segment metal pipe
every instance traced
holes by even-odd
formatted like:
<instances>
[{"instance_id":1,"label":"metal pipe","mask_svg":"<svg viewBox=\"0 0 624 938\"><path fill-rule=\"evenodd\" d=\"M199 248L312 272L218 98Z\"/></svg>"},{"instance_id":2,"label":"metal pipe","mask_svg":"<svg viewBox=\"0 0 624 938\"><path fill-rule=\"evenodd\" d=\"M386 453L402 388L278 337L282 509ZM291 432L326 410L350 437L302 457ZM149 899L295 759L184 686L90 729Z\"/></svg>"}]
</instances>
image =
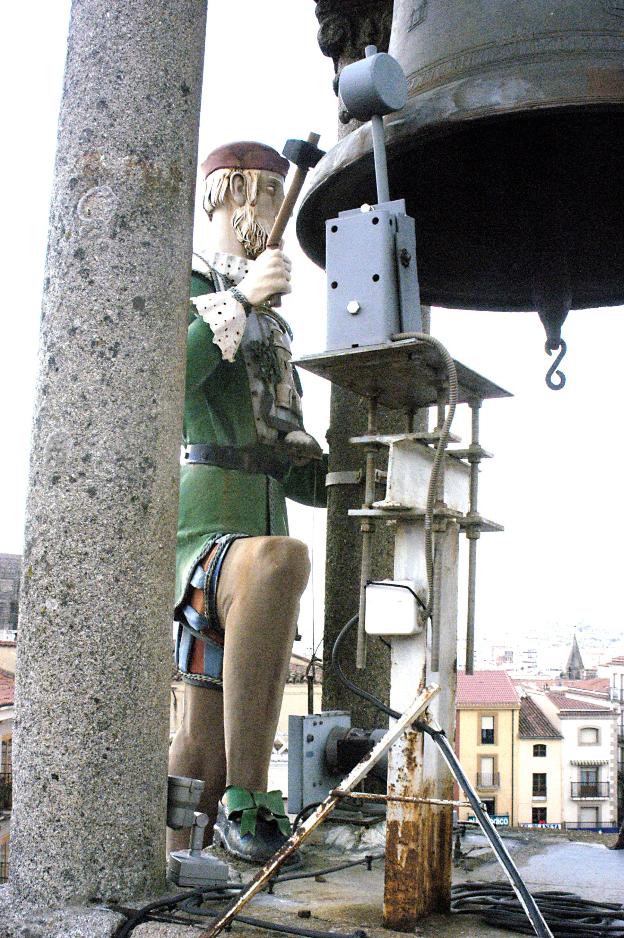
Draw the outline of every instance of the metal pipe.
<instances>
[{"instance_id":1,"label":"metal pipe","mask_svg":"<svg viewBox=\"0 0 624 938\"><path fill-rule=\"evenodd\" d=\"M364 518L361 523L362 543L362 552L360 574L359 612L356 655L356 668L363 669L366 665L366 658L367 642L365 628L366 586L371 577L371 567L372 545L374 526L372 520L368 518ZM370 508L375 500L375 448L369 448L366 453L364 508ZM374 435L377 431L377 399L371 398L368 402L368 413L367 434Z\"/></svg>"},{"instance_id":2,"label":"metal pipe","mask_svg":"<svg viewBox=\"0 0 624 938\"><path fill-rule=\"evenodd\" d=\"M469 802L486 837L489 841L515 892L538 938L553 938L552 933L541 913L536 902L521 877L500 836L467 777L448 739L443 731L421 721L417 727L430 736L439 749L443 757Z\"/></svg>"},{"instance_id":3,"label":"metal pipe","mask_svg":"<svg viewBox=\"0 0 624 938\"><path fill-rule=\"evenodd\" d=\"M466 654L465 669L467 674L472 675L474 671L474 649L475 627L476 599L477 541L480 535L479 528L471 526L467 532L469 543L467 616L466 633ZM473 516L478 514L478 487L479 467L481 459L479 433L479 413L482 402L478 400L470 403L472 421L470 467L470 493L469 514Z\"/></svg>"}]
</instances>

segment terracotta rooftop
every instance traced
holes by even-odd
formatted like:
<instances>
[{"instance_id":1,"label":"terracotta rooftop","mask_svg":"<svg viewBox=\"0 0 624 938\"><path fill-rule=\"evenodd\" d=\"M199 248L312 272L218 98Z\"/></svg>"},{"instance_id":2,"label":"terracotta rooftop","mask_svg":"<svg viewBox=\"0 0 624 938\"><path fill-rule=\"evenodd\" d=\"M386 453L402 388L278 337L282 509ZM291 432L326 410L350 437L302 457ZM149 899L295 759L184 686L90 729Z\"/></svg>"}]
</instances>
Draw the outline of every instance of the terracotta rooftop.
<instances>
[{"instance_id":1,"label":"terracotta rooftop","mask_svg":"<svg viewBox=\"0 0 624 938\"><path fill-rule=\"evenodd\" d=\"M611 708L605 707L604 705L587 700L580 700L571 698L561 693L548 693L548 697L559 710L566 711L610 711Z\"/></svg>"},{"instance_id":2,"label":"terracotta rooftop","mask_svg":"<svg viewBox=\"0 0 624 938\"><path fill-rule=\"evenodd\" d=\"M520 704L519 727L519 737L529 739L533 738L544 739L548 738L557 739L563 738L548 719L539 706L531 697L523 697Z\"/></svg>"},{"instance_id":3,"label":"terracotta rooftop","mask_svg":"<svg viewBox=\"0 0 624 938\"><path fill-rule=\"evenodd\" d=\"M610 685L609 678L600 678L596 677L591 679L578 679L574 680L562 679L561 683L568 687L589 691L596 693L603 693L608 696Z\"/></svg>"},{"instance_id":4,"label":"terracotta rooftop","mask_svg":"<svg viewBox=\"0 0 624 938\"><path fill-rule=\"evenodd\" d=\"M472 675L468 675L463 672L457 672L457 706L474 706L519 705L520 699L511 679L505 671L491 670L477 671Z\"/></svg>"},{"instance_id":5,"label":"terracotta rooftop","mask_svg":"<svg viewBox=\"0 0 624 938\"><path fill-rule=\"evenodd\" d=\"M0 706L12 705L14 702L14 691L15 679L14 675L7 671L0 669Z\"/></svg>"}]
</instances>

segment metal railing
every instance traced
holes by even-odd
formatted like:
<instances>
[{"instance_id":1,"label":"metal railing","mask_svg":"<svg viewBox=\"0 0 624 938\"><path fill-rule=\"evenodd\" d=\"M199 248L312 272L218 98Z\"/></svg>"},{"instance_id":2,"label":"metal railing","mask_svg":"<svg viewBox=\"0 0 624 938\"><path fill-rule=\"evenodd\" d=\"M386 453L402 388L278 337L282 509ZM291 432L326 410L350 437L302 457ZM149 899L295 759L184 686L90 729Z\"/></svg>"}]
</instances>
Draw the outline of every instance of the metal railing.
<instances>
[{"instance_id":1,"label":"metal railing","mask_svg":"<svg viewBox=\"0 0 624 938\"><path fill-rule=\"evenodd\" d=\"M482 789L496 789L500 787L500 773L496 772L494 773L477 773L477 788Z\"/></svg>"},{"instance_id":2,"label":"metal railing","mask_svg":"<svg viewBox=\"0 0 624 938\"><path fill-rule=\"evenodd\" d=\"M607 780L602 782L571 782L571 798L606 798L610 797L610 784Z\"/></svg>"},{"instance_id":3,"label":"metal railing","mask_svg":"<svg viewBox=\"0 0 624 938\"><path fill-rule=\"evenodd\" d=\"M10 811L12 807L12 772L4 772L0 774L0 811Z\"/></svg>"}]
</instances>

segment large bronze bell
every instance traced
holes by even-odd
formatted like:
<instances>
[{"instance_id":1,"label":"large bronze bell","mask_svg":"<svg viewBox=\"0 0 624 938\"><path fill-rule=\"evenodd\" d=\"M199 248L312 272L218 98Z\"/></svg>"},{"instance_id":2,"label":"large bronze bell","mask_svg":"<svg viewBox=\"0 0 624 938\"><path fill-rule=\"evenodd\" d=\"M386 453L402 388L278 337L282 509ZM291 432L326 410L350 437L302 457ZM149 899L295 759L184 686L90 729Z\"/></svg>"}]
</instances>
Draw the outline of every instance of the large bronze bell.
<instances>
[{"instance_id":1,"label":"large bronze bell","mask_svg":"<svg viewBox=\"0 0 624 938\"><path fill-rule=\"evenodd\" d=\"M406 197L408 212L416 218L420 289L423 302L459 308L539 311L548 333L547 349L559 349L561 325L569 309L624 303L624 0L396 0L389 52L399 60L409 80L407 107L385 118L391 198ZM299 214L298 234L305 252L319 264L324 264L324 221L343 210L376 200L370 124L365 124L339 142L320 163Z\"/></svg>"}]
</instances>

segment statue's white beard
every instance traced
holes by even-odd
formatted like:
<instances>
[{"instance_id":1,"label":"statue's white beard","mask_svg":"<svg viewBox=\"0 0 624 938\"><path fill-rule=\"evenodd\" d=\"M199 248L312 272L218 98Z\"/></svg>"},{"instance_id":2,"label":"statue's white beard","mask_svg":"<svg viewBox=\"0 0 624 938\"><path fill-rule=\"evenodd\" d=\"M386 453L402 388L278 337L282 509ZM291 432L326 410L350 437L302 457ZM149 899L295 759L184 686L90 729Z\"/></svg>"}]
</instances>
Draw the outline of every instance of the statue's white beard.
<instances>
[{"instance_id":1,"label":"statue's white beard","mask_svg":"<svg viewBox=\"0 0 624 938\"><path fill-rule=\"evenodd\" d=\"M246 256L250 259L254 259L265 250L270 230L257 219L255 206L247 204L235 211L232 217L232 225L238 240L243 246Z\"/></svg>"}]
</instances>

